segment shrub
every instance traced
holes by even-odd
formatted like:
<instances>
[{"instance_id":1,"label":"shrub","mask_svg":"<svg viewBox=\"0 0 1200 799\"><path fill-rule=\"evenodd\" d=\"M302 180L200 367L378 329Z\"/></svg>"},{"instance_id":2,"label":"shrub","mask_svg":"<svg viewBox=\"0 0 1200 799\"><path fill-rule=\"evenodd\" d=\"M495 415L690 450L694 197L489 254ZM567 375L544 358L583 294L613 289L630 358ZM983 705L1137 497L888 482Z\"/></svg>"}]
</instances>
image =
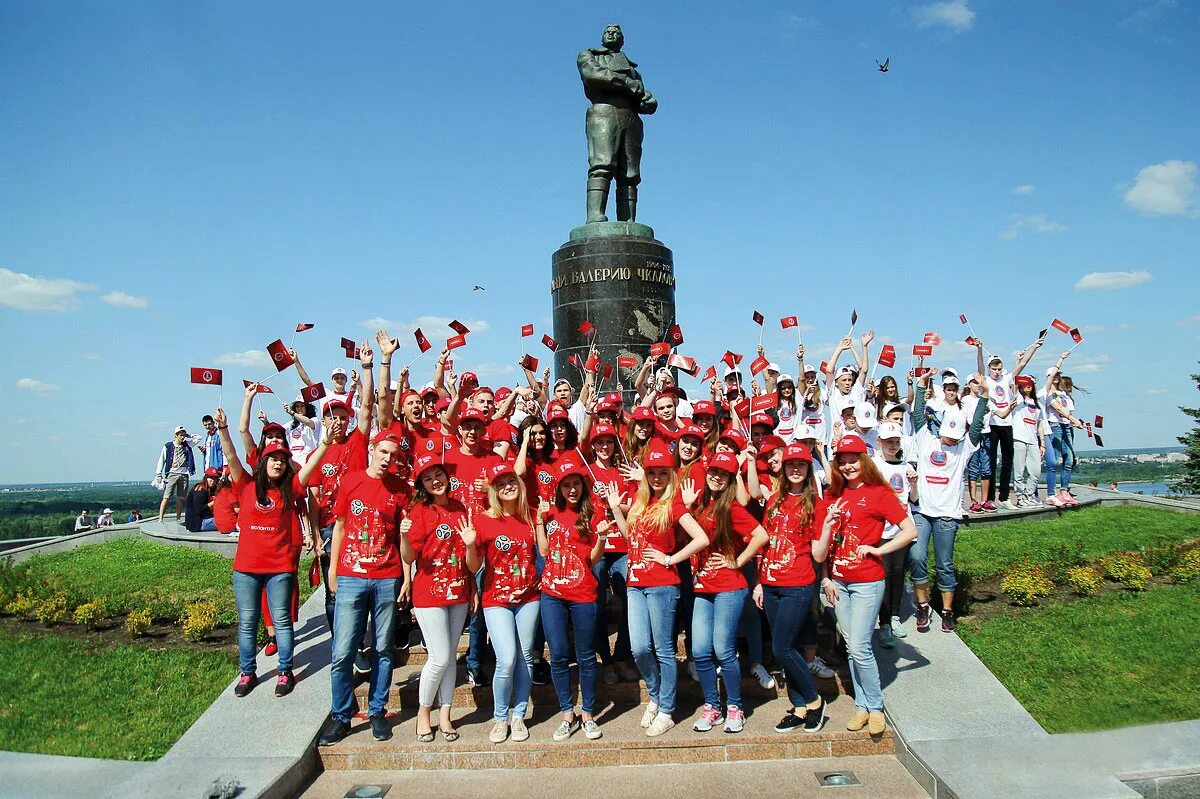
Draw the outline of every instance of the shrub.
<instances>
[{"instance_id":1,"label":"shrub","mask_svg":"<svg viewBox=\"0 0 1200 799\"><path fill-rule=\"evenodd\" d=\"M1085 561L1084 557L1085 545L1081 539L1075 539L1071 544L1060 543L1050 549L1050 561L1047 565L1048 575L1056 584L1069 584L1068 571L1073 567L1083 565Z\"/></svg>"},{"instance_id":2,"label":"shrub","mask_svg":"<svg viewBox=\"0 0 1200 799\"><path fill-rule=\"evenodd\" d=\"M79 605L75 610L72 616L73 622L78 625L83 625L90 628L97 626L105 617L104 598L102 597L95 600Z\"/></svg>"},{"instance_id":3,"label":"shrub","mask_svg":"<svg viewBox=\"0 0 1200 799\"><path fill-rule=\"evenodd\" d=\"M184 638L190 641L200 641L215 629L217 620L217 608L216 603L210 600L199 600L188 604L184 608L182 621Z\"/></svg>"},{"instance_id":4,"label":"shrub","mask_svg":"<svg viewBox=\"0 0 1200 799\"><path fill-rule=\"evenodd\" d=\"M1193 547L1183 551L1177 563L1167 571L1167 577L1176 583L1190 582L1200 576L1200 547Z\"/></svg>"},{"instance_id":5,"label":"shrub","mask_svg":"<svg viewBox=\"0 0 1200 799\"><path fill-rule=\"evenodd\" d=\"M1030 606L1036 604L1037 599L1047 596L1053 591L1054 584L1041 567L1032 563L1026 558L1005 570L1000 586L1001 591L1009 596L1015 605Z\"/></svg>"},{"instance_id":6,"label":"shrub","mask_svg":"<svg viewBox=\"0 0 1200 799\"><path fill-rule=\"evenodd\" d=\"M47 625L62 622L67 616L68 607L66 595L61 591L51 596L43 599L36 603L34 613L39 622Z\"/></svg>"},{"instance_id":7,"label":"shrub","mask_svg":"<svg viewBox=\"0 0 1200 799\"><path fill-rule=\"evenodd\" d=\"M18 594L5 605L5 612L23 618L32 618L35 604L36 602L33 596L26 594Z\"/></svg>"},{"instance_id":8,"label":"shrub","mask_svg":"<svg viewBox=\"0 0 1200 799\"><path fill-rule=\"evenodd\" d=\"M1101 559L1099 564L1109 578L1121 583L1132 590L1143 590L1148 582L1152 575L1141 554L1137 552L1120 552L1107 555Z\"/></svg>"},{"instance_id":9,"label":"shrub","mask_svg":"<svg viewBox=\"0 0 1200 799\"><path fill-rule=\"evenodd\" d=\"M141 636L146 634L150 628L152 621L151 613L149 608L143 608L129 612L126 618L125 627L126 631L132 635L137 636Z\"/></svg>"},{"instance_id":10,"label":"shrub","mask_svg":"<svg viewBox=\"0 0 1200 799\"><path fill-rule=\"evenodd\" d=\"M1139 551L1152 574L1161 574L1169 570L1180 559L1181 551L1179 547L1171 545L1155 547L1140 547Z\"/></svg>"},{"instance_id":11,"label":"shrub","mask_svg":"<svg viewBox=\"0 0 1200 799\"><path fill-rule=\"evenodd\" d=\"M1066 581L1080 596L1090 596L1098 593L1103 584L1103 578L1100 572L1091 566L1075 566L1068 569L1066 573Z\"/></svg>"}]
</instances>

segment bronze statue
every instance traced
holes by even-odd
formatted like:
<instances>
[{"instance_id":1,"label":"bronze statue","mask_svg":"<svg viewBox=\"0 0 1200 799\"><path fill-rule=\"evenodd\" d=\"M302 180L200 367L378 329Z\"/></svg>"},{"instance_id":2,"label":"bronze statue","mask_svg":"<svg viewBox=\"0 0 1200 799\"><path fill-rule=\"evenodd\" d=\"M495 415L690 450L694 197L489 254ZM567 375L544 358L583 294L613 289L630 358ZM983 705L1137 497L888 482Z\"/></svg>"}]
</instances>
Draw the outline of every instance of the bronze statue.
<instances>
[{"instance_id":1,"label":"bronze statue","mask_svg":"<svg viewBox=\"0 0 1200 799\"><path fill-rule=\"evenodd\" d=\"M601 47L587 49L579 54L577 63L586 96L592 103L586 113L589 165L587 189L587 223L609 221L605 213L610 181L616 177L616 212L618 221L635 221L643 134L643 124L639 114L654 114L659 103L645 87L633 61L622 52L623 36L620 25L608 25L603 32Z\"/></svg>"}]
</instances>

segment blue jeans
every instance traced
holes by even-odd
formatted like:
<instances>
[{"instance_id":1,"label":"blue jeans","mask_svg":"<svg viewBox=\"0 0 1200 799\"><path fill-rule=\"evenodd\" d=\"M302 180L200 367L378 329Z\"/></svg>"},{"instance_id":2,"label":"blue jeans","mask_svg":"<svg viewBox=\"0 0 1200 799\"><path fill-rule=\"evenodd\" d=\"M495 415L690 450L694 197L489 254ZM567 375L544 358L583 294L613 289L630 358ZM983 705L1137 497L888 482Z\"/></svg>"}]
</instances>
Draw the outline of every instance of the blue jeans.
<instances>
[{"instance_id":1,"label":"blue jeans","mask_svg":"<svg viewBox=\"0 0 1200 799\"><path fill-rule=\"evenodd\" d=\"M933 517L920 513L914 513L913 518L917 532L916 540L909 550L909 565L911 580L914 586L923 586L929 582L927 562L930 539L932 536L934 548L936 577L938 589L942 591L953 591L957 584L956 572L953 562L953 554L956 535L959 524L958 520L945 517Z\"/></svg>"},{"instance_id":2,"label":"blue jeans","mask_svg":"<svg viewBox=\"0 0 1200 799\"><path fill-rule=\"evenodd\" d=\"M485 624L482 608L472 614L469 627L469 641L465 661L468 669L478 670L482 668L485 655L485 649L487 642L487 630ZM476 593L482 595L483 567L475 575ZM453 640L457 641L457 637Z\"/></svg>"},{"instance_id":3,"label":"blue jeans","mask_svg":"<svg viewBox=\"0 0 1200 799\"><path fill-rule=\"evenodd\" d=\"M1067 491L1070 487L1071 474L1075 460L1074 442L1074 427L1068 423L1061 426L1062 449L1063 461L1059 479L1060 487Z\"/></svg>"},{"instance_id":4,"label":"blue jeans","mask_svg":"<svg viewBox=\"0 0 1200 799\"><path fill-rule=\"evenodd\" d=\"M872 637L884 592L884 581L845 583L835 580L837 598L834 607L838 625L846 642L850 657L850 667L856 706L867 711L881 711L883 707L883 698L878 667L872 647Z\"/></svg>"},{"instance_id":5,"label":"blue jeans","mask_svg":"<svg viewBox=\"0 0 1200 799\"><path fill-rule=\"evenodd\" d=\"M729 705L741 707L741 674L737 656L736 638L748 589L742 589L716 593L695 593L693 601L692 628L692 652L698 677L706 703L715 708L721 708L714 657L722 669L722 680Z\"/></svg>"},{"instance_id":6,"label":"blue jeans","mask_svg":"<svg viewBox=\"0 0 1200 799\"><path fill-rule=\"evenodd\" d=\"M761 613L753 601L746 601L743 605L738 632L746 639L748 658L751 665L764 663L762 619ZM748 586L752 587L757 584L758 578L756 561L752 559L743 567L742 571L747 580Z\"/></svg>"},{"instance_id":7,"label":"blue jeans","mask_svg":"<svg viewBox=\"0 0 1200 799\"><path fill-rule=\"evenodd\" d=\"M539 601L535 600L522 605L489 607L483 609L487 629L496 655L496 665L492 682L494 706L494 720L508 722L510 710L513 718L523 719L527 708L532 682L533 644L539 619Z\"/></svg>"},{"instance_id":8,"label":"blue jeans","mask_svg":"<svg viewBox=\"0 0 1200 799\"><path fill-rule=\"evenodd\" d=\"M601 560L592 568L598 582L597 609L593 646L603 663L607 665L615 661L629 661L632 657L629 640L626 588L628 565L628 558L626 553L605 553ZM614 647L610 655L608 644L607 603L610 588L613 595L619 596L620 610L617 621L617 634Z\"/></svg>"},{"instance_id":9,"label":"blue jeans","mask_svg":"<svg viewBox=\"0 0 1200 799\"><path fill-rule=\"evenodd\" d=\"M375 663L370 675L369 716L385 714L393 667L393 653L397 588L400 581L396 578L363 578L338 576L334 615L335 620L331 669L332 717L348 724L353 708L353 692L354 684L353 665L367 625L368 614L374 617Z\"/></svg>"},{"instance_id":10,"label":"blue jeans","mask_svg":"<svg viewBox=\"0 0 1200 799\"><path fill-rule=\"evenodd\" d=\"M784 670L789 698L794 708L801 708L819 697L813 676L799 649L804 644L807 628L812 627L815 634L815 625L811 610L817 587L815 582L807 586L797 587L779 587L763 584L763 607L771 628L773 654Z\"/></svg>"},{"instance_id":11,"label":"blue jeans","mask_svg":"<svg viewBox=\"0 0 1200 799\"><path fill-rule=\"evenodd\" d=\"M335 597L328 589L328 577L331 560L331 553L332 535L334 524L320 528L319 533L322 548L319 554L321 574L323 584L326 588L325 593L325 614L331 634L333 634Z\"/></svg>"},{"instance_id":12,"label":"blue jeans","mask_svg":"<svg viewBox=\"0 0 1200 799\"><path fill-rule=\"evenodd\" d=\"M1047 485L1047 499L1055 497L1056 487L1065 490L1069 488L1072 468L1074 463L1073 436L1073 428L1068 424L1050 423L1050 432L1045 438L1045 461Z\"/></svg>"},{"instance_id":13,"label":"blue jeans","mask_svg":"<svg viewBox=\"0 0 1200 799\"><path fill-rule=\"evenodd\" d=\"M629 586L627 590L630 639L633 657L646 683L651 702L657 705L661 711L670 715L674 711L676 688L676 671L674 621L680 593L678 585L649 587Z\"/></svg>"},{"instance_id":14,"label":"blue jeans","mask_svg":"<svg viewBox=\"0 0 1200 799\"><path fill-rule=\"evenodd\" d=\"M549 645L551 673L561 712L566 713L574 710L574 698L569 671L570 653L568 629L568 619L574 628L575 651L578 668L583 712L589 714L594 712L596 701L596 656L592 645L596 623L596 604L592 602L583 603L567 601L543 592L541 599L541 621Z\"/></svg>"},{"instance_id":15,"label":"blue jeans","mask_svg":"<svg viewBox=\"0 0 1200 799\"><path fill-rule=\"evenodd\" d=\"M216 532L216 523L214 517L209 517L202 520L200 524L200 532Z\"/></svg>"},{"instance_id":16,"label":"blue jeans","mask_svg":"<svg viewBox=\"0 0 1200 799\"><path fill-rule=\"evenodd\" d=\"M290 608L294 575L289 572L274 574L253 574L234 570L231 575L238 615L238 642L239 664L242 673L256 674L257 631L261 616L261 598L265 588L273 619L276 624L276 641L278 648L278 668L279 672L291 670L293 657L293 632Z\"/></svg>"},{"instance_id":17,"label":"blue jeans","mask_svg":"<svg viewBox=\"0 0 1200 799\"><path fill-rule=\"evenodd\" d=\"M989 448L990 432L982 435L979 447L971 456L966 467L966 478L972 482L978 482L990 478L992 470Z\"/></svg>"},{"instance_id":18,"label":"blue jeans","mask_svg":"<svg viewBox=\"0 0 1200 799\"><path fill-rule=\"evenodd\" d=\"M676 565L676 569L680 577L679 590L679 599L677 603L674 633L683 633L685 652L690 654L692 650L692 634L693 582L690 558Z\"/></svg>"}]
</instances>

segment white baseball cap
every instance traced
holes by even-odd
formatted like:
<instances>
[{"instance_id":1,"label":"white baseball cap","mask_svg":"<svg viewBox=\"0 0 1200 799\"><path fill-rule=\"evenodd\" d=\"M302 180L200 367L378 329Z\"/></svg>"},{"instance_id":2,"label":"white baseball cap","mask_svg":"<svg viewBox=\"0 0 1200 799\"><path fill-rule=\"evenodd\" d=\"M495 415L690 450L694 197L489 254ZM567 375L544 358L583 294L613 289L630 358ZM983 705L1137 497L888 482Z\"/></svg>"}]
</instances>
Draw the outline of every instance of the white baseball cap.
<instances>
[{"instance_id":1,"label":"white baseball cap","mask_svg":"<svg viewBox=\"0 0 1200 799\"><path fill-rule=\"evenodd\" d=\"M774 362L770 362L766 367L767 371L777 372L776 373L780 372L781 368L779 364Z\"/></svg>"},{"instance_id":2,"label":"white baseball cap","mask_svg":"<svg viewBox=\"0 0 1200 799\"><path fill-rule=\"evenodd\" d=\"M178 433L182 432L186 433L186 428L183 426L177 426L174 431L174 433L178 434Z\"/></svg>"},{"instance_id":3,"label":"white baseball cap","mask_svg":"<svg viewBox=\"0 0 1200 799\"><path fill-rule=\"evenodd\" d=\"M778 376L776 380L777 385L781 383L788 382L795 384L794 378L790 374L783 373Z\"/></svg>"},{"instance_id":4,"label":"white baseball cap","mask_svg":"<svg viewBox=\"0 0 1200 799\"><path fill-rule=\"evenodd\" d=\"M941 381L943 387L949 384L952 384L956 386L960 386L960 382L956 374L944 374Z\"/></svg>"},{"instance_id":5,"label":"white baseball cap","mask_svg":"<svg viewBox=\"0 0 1200 799\"><path fill-rule=\"evenodd\" d=\"M816 428L808 424L802 424L798 426L795 436L795 440L818 439Z\"/></svg>"},{"instance_id":6,"label":"white baseball cap","mask_svg":"<svg viewBox=\"0 0 1200 799\"><path fill-rule=\"evenodd\" d=\"M944 378L945 375L952 375L957 378L958 374L956 369L952 367L947 367L942 370L941 374Z\"/></svg>"},{"instance_id":7,"label":"white baseball cap","mask_svg":"<svg viewBox=\"0 0 1200 799\"><path fill-rule=\"evenodd\" d=\"M347 376L347 371L343 368L339 367L332 370L331 376L343 376L343 377Z\"/></svg>"},{"instance_id":8,"label":"white baseball cap","mask_svg":"<svg viewBox=\"0 0 1200 799\"><path fill-rule=\"evenodd\" d=\"M857 375L857 370L851 367L847 366L843 366L838 369L837 376L839 378L844 375L849 375L853 376Z\"/></svg>"},{"instance_id":9,"label":"white baseball cap","mask_svg":"<svg viewBox=\"0 0 1200 799\"><path fill-rule=\"evenodd\" d=\"M944 414L939 433L941 437L957 440L961 440L965 434L967 429L966 417L964 413L957 409L948 409Z\"/></svg>"},{"instance_id":10,"label":"white baseball cap","mask_svg":"<svg viewBox=\"0 0 1200 799\"><path fill-rule=\"evenodd\" d=\"M900 403L893 402L885 406L883 410L883 415L885 417L896 410L906 411L905 406Z\"/></svg>"},{"instance_id":11,"label":"white baseball cap","mask_svg":"<svg viewBox=\"0 0 1200 799\"><path fill-rule=\"evenodd\" d=\"M855 421L858 426L864 428L872 428L877 426L876 410L873 404L869 403L860 403L855 408Z\"/></svg>"},{"instance_id":12,"label":"white baseball cap","mask_svg":"<svg viewBox=\"0 0 1200 799\"><path fill-rule=\"evenodd\" d=\"M723 371L723 378L727 379L734 375L740 375L740 371L732 367L726 366Z\"/></svg>"},{"instance_id":13,"label":"white baseball cap","mask_svg":"<svg viewBox=\"0 0 1200 799\"><path fill-rule=\"evenodd\" d=\"M105 507L102 512L105 515L110 515L114 512L111 508Z\"/></svg>"},{"instance_id":14,"label":"white baseball cap","mask_svg":"<svg viewBox=\"0 0 1200 799\"><path fill-rule=\"evenodd\" d=\"M803 374L810 374L808 373L816 374L817 370L816 368L810 364L804 364L803 369Z\"/></svg>"},{"instance_id":15,"label":"white baseball cap","mask_svg":"<svg viewBox=\"0 0 1200 799\"><path fill-rule=\"evenodd\" d=\"M901 427L894 422L886 421L878 425L877 438L881 440L886 439L901 438L903 434Z\"/></svg>"}]
</instances>

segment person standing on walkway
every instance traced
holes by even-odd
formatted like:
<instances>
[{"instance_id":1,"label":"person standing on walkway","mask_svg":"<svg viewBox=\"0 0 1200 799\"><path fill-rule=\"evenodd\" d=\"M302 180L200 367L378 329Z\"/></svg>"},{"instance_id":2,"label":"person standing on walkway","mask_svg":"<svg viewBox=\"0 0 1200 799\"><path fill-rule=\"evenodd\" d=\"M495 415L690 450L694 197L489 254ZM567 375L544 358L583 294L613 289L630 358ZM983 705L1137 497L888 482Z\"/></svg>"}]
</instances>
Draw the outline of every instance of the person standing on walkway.
<instances>
[{"instance_id":1,"label":"person standing on walkway","mask_svg":"<svg viewBox=\"0 0 1200 799\"><path fill-rule=\"evenodd\" d=\"M193 449L186 430L183 426L176 426L173 440L164 444L157 463L155 484L163 486L163 496L159 507L158 522L162 522L168 502L174 495L176 508L175 519L179 523L183 514L183 507L189 486L190 476L195 474L196 467Z\"/></svg>"}]
</instances>

